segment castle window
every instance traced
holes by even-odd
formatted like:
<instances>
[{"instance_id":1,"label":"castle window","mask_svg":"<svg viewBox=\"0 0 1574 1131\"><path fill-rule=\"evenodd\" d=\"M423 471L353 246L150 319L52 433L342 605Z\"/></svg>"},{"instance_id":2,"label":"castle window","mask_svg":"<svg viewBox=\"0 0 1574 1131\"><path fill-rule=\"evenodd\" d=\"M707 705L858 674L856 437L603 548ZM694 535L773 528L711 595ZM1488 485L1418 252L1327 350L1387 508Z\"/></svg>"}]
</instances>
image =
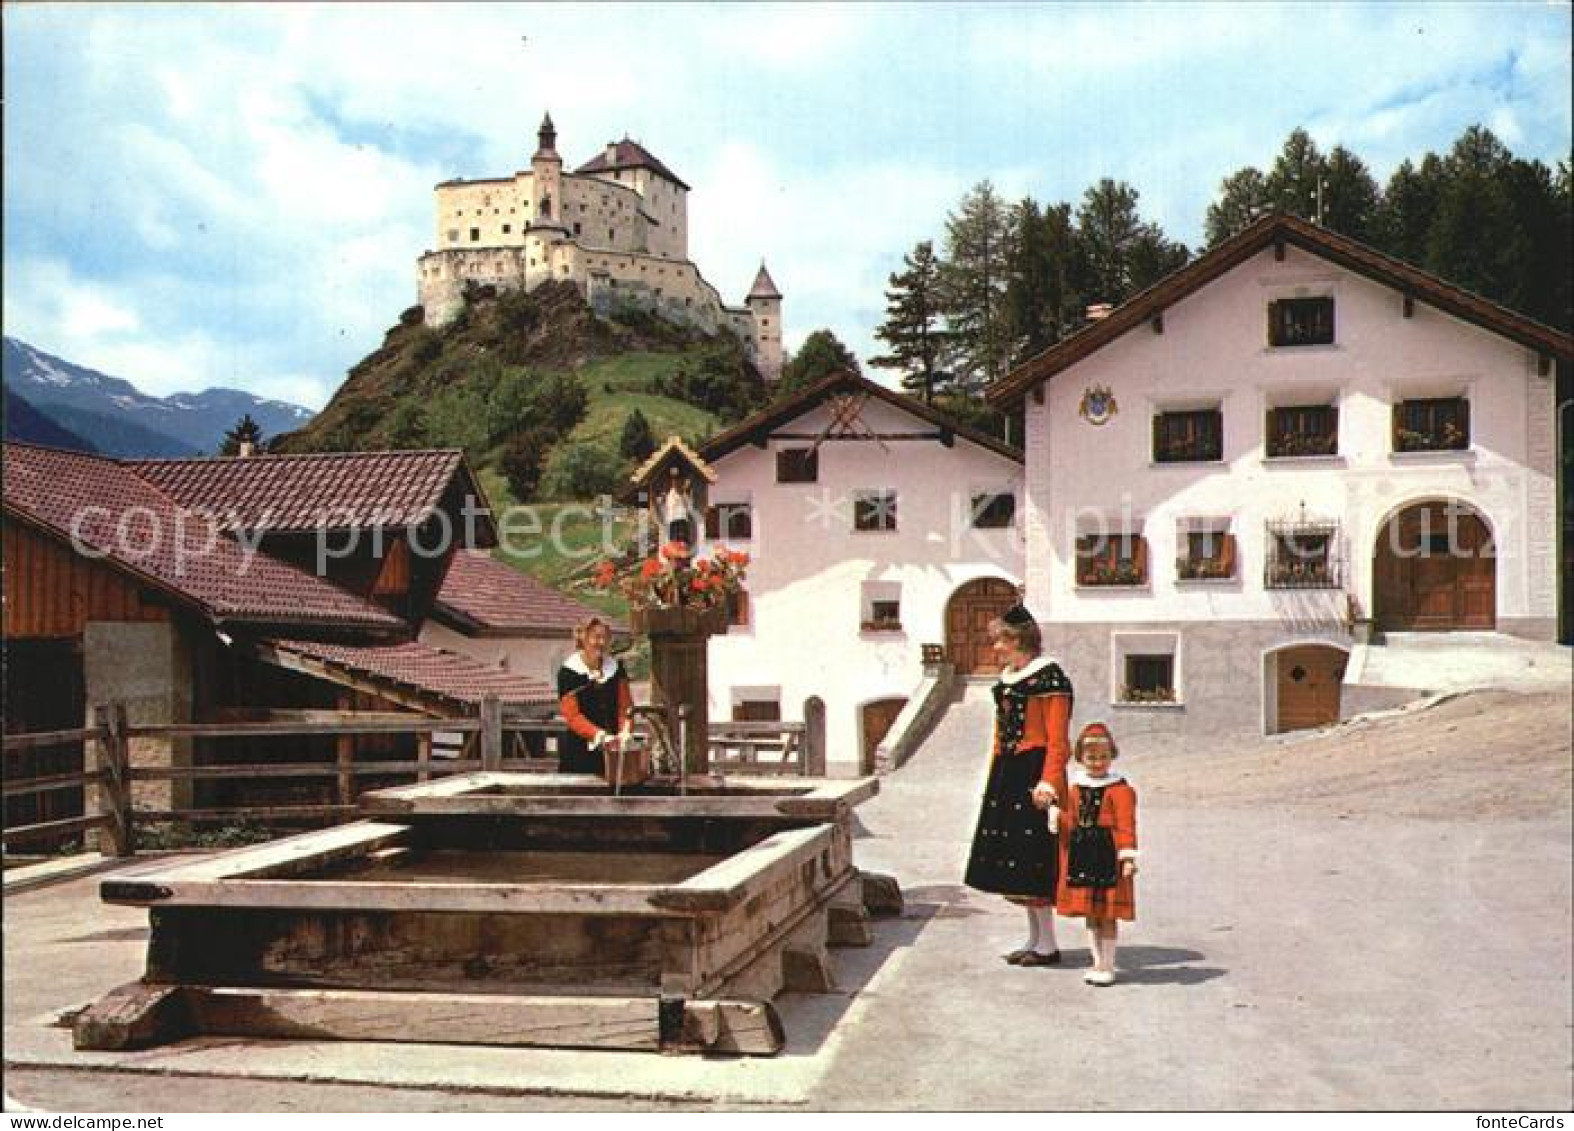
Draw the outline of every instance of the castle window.
<instances>
[{"instance_id":1,"label":"castle window","mask_svg":"<svg viewBox=\"0 0 1574 1131\"><path fill-rule=\"evenodd\" d=\"M460 237L460 233L459 229L448 229L446 235L446 239L450 242L457 242Z\"/></svg>"},{"instance_id":2,"label":"castle window","mask_svg":"<svg viewBox=\"0 0 1574 1131\"><path fill-rule=\"evenodd\" d=\"M611 242L615 240L615 234L613 230L609 228L608 231L608 241Z\"/></svg>"},{"instance_id":3,"label":"castle window","mask_svg":"<svg viewBox=\"0 0 1574 1131\"><path fill-rule=\"evenodd\" d=\"M502 231L505 235L511 233L511 225L505 223L502 227Z\"/></svg>"},{"instance_id":4,"label":"castle window","mask_svg":"<svg viewBox=\"0 0 1574 1131\"><path fill-rule=\"evenodd\" d=\"M469 234L470 242L479 242L480 238L480 228L471 227Z\"/></svg>"},{"instance_id":5,"label":"castle window","mask_svg":"<svg viewBox=\"0 0 1574 1131\"><path fill-rule=\"evenodd\" d=\"M574 235L577 237L581 235L581 222L574 222L573 227Z\"/></svg>"}]
</instances>

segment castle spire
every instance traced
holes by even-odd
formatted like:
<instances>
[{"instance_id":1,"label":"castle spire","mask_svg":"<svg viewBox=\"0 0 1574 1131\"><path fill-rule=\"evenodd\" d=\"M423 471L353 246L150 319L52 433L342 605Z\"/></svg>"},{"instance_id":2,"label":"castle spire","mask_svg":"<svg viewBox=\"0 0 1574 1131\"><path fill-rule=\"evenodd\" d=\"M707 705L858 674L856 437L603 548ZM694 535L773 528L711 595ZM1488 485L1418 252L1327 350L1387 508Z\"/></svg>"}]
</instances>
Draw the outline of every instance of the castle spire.
<instances>
[{"instance_id":1,"label":"castle spire","mask_svg":"<svg viewBox=\"0 0 1574 1131\"><path fill-rule=\"evenodd\" d=\"M748 299L779 299L783 297L770 275L763 261L748 295Z\"/></svg>"},{"instance_id":2,"label":"castle spire","mask_svg":"<svg viewBox=\"0 0 1574 1131\"><path fill-rule=\"evenodd\" d=\"M556 130L548 111L544 116L538 131L538 151L537 156L557 156L555 148Z\"/></svg>"}]
</instances>

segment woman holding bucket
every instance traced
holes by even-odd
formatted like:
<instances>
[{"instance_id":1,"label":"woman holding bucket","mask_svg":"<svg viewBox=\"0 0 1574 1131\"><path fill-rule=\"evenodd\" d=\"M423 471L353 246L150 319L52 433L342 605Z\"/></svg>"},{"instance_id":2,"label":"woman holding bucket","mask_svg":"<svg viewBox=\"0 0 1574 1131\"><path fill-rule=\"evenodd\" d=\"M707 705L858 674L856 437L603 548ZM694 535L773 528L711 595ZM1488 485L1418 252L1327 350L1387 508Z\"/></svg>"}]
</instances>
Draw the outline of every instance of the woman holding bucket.
<instances>
[{"instance_id":1,"label":"woman holding bucket","mask_svg":"<svg viewBox=\"0 0 1574 1131\"><path fill-rule=\"evenodd\" d=\"M569 728L559 745L559 772L597 774L605 773L605 751L618 749L630 739L632 698L629 678L621 662L609 655L611 628L603 618L594 615L575 627L576 651L561 666L556 677L560 711Z\"/></svg>"}]
</instances>

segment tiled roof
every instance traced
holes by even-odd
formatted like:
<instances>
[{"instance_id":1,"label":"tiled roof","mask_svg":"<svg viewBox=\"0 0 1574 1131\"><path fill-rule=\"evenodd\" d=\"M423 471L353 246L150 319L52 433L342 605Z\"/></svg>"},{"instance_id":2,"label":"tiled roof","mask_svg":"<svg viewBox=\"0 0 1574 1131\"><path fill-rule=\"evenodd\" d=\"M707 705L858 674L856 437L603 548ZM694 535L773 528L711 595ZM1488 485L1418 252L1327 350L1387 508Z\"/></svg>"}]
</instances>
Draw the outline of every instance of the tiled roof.
<instances>
[{"instance_id":1,"label":"tiled roof","mask_svg":"<svg viewBox=\"0 0 1574 1131\"><path fill-rule=\"evenodd\" d=\"M877 384L858 374L843 372L831 374L797 394L759 412L706 442L699 453L713 464L740 447L766 437L773 431L808 412L832 396L848 393L871 396L935 426L938 436L961 438L1017 463L1023 462L1023 452L1003 441L961 424L917 399Z\"/></svg>"},{"instance_id":2,"label":"tiled roof","mask_svg":"<svg viewBox=\"0 0 1574 1131\"><path fill-rule=\"evenodd\" d=\"M301 455L259 455L245 458L183 459L127 461L127 465L184 506L209 509L226 529L267 530L274 533L356 529L378 526L401 528L420 525L439 508L451 483L459 476L462 489L485 507L485 500L459 450L408 451Z\"/></svg>"},{"instance_id":3,"label":"tiled roof","mask_svg":"<svg viewBox=\"0 0 1574 1131\"><path fill-rule=\"evenodd\" d=\"M1004 408L1016 402L1038 384L1087 357L1272 245L1287 243L1404 293L1441 311L1537 351L1565 360L1574 357L1574 336L1542 324L1338 233L1294 216L1280 213L1266 216L1118 306L1104 318L1090 324L1022 364L988 388L986 396L995 407Z\"/></svg>"},{"instance_id":4,"label":"tiled roof","mask_svg":"<svg viewBox=\"0 0 1574 1131\"><path fill-rule=\"evenodd\" d=\"M592 174L626 168L648 168L687 191L691 188L638 143L626 137L622 141L611 144L595 157L576 170L577 175Z\"/></svg>"},{"instance_id":5,"label":"tiled roof","mask_svg":"<svg viewBox=\"0 0 1574 1131\"><path fill-rule=\"evenodd\" d=\"M629 476L630 481L636 484L643 484L661 465L669 456L675 454L685 460L712 485L719 479L714 469L679 436L673 434L661 445L636 469Z\"/></svg>"},{"instance_id":6,"label":"tiled roof","mask_svg":"<svg viewBox=\"0 0 1574 1131\"><path fill-rule=\"evenodd\" d=\"M556 694L545 682L482 663L476 659L415 642L388 645L353 646L288 639L263 641L260 647L265 659L349 685L358 682L385 686L389 691L433 698L477 708L485 696L494 695L506 706L547 707L556 704Z\"/></svg>"},{"instance_id":7,"label":"tiled roof","mask_svg":"<svg viewBox=\"0 0 1574 1131\"><path fill-rule=\"evenodd\" d=\"M763 262L747 297L751 299L759 298L764 299L779 299L783 297L770 275Z\"/></svg>"},{"instance_id":8,"label":"tiled roof","mask_svg":"<svg viewBox=\"0 0 1574 1131\"><path fill-rule=\"evenodd\" d=\"M454 555L437 600L435 615L472 635L490 634L564 637L580 622L598 611L479 551L460 551ZM626 632L624 625L613 623L614 632Z\"/></svg>"},{"instance_id":9,"label":"tiled roof","mask_svg":"<svg viewBox=\"0 0 1574 1131\"><path fill-rule=\"evenodd\" d=\"M407 628L401 619L311 573L261 553L249 553L200 514L183 507L128 466L112 459L21 444L4 444L4 506L7 512L70 541L178 600L194 605L213 618L284 625L322 625L390 630Z\"/></svg>"}]
</instances>

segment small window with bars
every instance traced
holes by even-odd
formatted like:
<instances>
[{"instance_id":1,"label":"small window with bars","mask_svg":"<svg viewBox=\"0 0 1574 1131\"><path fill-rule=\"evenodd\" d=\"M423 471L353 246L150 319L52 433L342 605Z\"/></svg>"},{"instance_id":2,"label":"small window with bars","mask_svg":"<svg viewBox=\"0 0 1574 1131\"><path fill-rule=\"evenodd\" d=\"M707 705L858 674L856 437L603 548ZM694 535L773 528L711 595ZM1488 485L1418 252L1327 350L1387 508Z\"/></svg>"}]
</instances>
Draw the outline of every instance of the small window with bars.
<instances>
[{"instance_id":1,"label":"small window with bars","mask_svg":"<svg viewBox=\"0 0 1574 1131\"><path fill-rule=\"evenodd\" d=\"M1470 448L1470 424L1469 401L1463 397L1444 398L1406 400L1393 406L1393 451L1399 452L1454 451Z\"/></svg>"},{"instance_id":2,"label":"small window with bars","mask_svg":"<svg viewBox=\"0 0 1574 1131\"><path fill-rule=\"evenodd\" d=\"M1268 303L1269 343L1275 347L1288 347L1333 344L1335 336L1334 301L1332 297L1286 299Z\"/></svg>"},{"instance_id":3,"label":"small window with bars","mask_svg":"<svg viewBox=\"0 0 1574 1131\"><path fill-rule=\"evenodd\" d=\"M1172 654L1135 654L1125 656L1124 679L1120 699L1126 703L1173 703L1177 699L1174 676L1176 660Z\"/></svg>"},{"instance_id":4,"label":"small window with bars","mask_svg":"<svg viewBox=\"0 0 1574 1131\"><path fill-rule=\"evenodd\" d=\"M1304 405L1275 408L1268 412L1265 430L1266 451L1269 458L1336 455L1338 451L1338 409L1330 405Z\"/></svg>"},{"instance_id":5,"label":"small window with bars","mask_svg":"<svg viewBox=\"0 0 1574 1131\"><path fill-rule=\"evenodd\" d=\"M776 454L776 478L778 483L813 483L818 481L818 452L811 448L780 449Z\"/></svg>"},{"instance_id":6,"label":"small window with bars","mask_svg":"<svg viewBox=\"0 0 1574 1131\"><path fill-rule=\"evenodd\" d=\"M894 489L860 490L854 493L854 530L860 532L891 532L897 530L897 493Z\"/></svg>"},{"instance_id":7,"label":"small window with bars","mask_svg":"<svg viewBox=\"0 0 1574 1131\"><path fill-rule=\"evenodd\" d=\"M1147 584L1147 542L1142 535L1130 533L1084 535L1077 539L1077 586L1133 586Z\"/></svg>"},{"instance_id":8,"label":"small window with bars","mask_svg":"<svg viewBox=\"0 0 1574 1131\"><path fill-rule=\"evenodd\" d=\"M972 495L971 502L972 525L976 528L987 529L1009 528L1013 524L1016 507L1015 494L1008 492L987 492Z\"/></svg>"},{"instance_id":9,"label":"small window with bars","mask_svg":"<svg viewBox=\"0 0 1574 1131\"><path fill-rule=\"evenodd\" d=\"M1234 535L1223 529L1208 528L1185 531L1182 535L1182 552L1176 562L1176 577L1182 580L1227 580L1236 577L1236 541Z\"/></svg>"},{"instance_id":10,"label":"small window with bars","mask_svg":"<svg viewBox=\"0 0 1574 1131\"><path fill-rule=\"evenodd\" d=\"M705 509L705 531L707 539L729 541L747 541L752 539L752 503L744 501L714 503Z\"/></svg>"},{"instance_id":11,"label":"small window with bars","mask_svg":"<svg viewBox=\"0 0 1574 1131\"><path fill-rule=\"evenodd\" d=\"M1217 408L1203 410L1156 413L1153 419L1153 459L1154 463L1207 462L1222 460L1222 411Z\"/></svg>"}]
</instances>

